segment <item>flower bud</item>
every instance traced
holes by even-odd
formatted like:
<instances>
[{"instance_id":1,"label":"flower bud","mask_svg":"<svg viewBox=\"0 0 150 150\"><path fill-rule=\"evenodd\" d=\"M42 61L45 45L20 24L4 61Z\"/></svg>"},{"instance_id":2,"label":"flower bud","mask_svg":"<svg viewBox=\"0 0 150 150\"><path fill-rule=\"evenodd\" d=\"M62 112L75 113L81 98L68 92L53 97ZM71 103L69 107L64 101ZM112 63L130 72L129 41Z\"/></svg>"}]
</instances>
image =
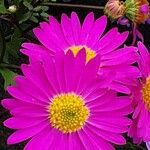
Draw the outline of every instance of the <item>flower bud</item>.
<instances>
[{"instance_id":1,"label":"flower bud","mask_svg":"<svg viewBox=\"0 0 150 150\"><path fill-rule=\"evenodd\" d=\"M125 12L125 6L123 1L115 0L110 0L106 3L104 11L107 16L111 19L114 20L124 16Z\"/></svg>"},{"instance_id":2,"label":"flower bud","mask_svg":"<svg viewBox=\"0 0 150 150\"><path fill-rule=\"evenodd\" d=\"M15 13L17 9L16 5L11 5L13 6L9 6L8 11L12 13Z\"/></svg>"},{"instance_id":3,"label":"flower bud","mask_svg":"<svg viewBox=\"0 0 150 150\"><path fill-rule=\"evenodd\" d=\"M149 18L149 4L147 0L127 0L125 1L126 9L126 14L127 18L128 18L133 22L138 24L143 23Z\"/></svg>"}]
</instances>

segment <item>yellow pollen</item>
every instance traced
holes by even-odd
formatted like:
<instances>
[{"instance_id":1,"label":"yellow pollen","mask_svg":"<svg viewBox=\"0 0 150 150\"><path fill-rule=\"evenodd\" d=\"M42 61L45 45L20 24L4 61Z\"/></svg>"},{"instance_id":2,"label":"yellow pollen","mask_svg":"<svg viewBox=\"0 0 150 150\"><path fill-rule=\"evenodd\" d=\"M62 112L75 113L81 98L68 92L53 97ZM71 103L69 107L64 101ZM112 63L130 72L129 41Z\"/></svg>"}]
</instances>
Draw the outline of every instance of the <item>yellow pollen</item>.
<instances>
[{"instance_id":1,"label":"yellow pollen","mask_svg":"<svg viewBox=\"0 0 150 150\"><path fill-rule=\"evenodd\" d=\"M144 86L142 90L142 93L143 99L148 110L150 111L150 78L149 76L146 80L146 84Z\"/></svg>"},{"instance_id":2,"label":"yellow pollen","mask_svg":"<svg viewBox=\"0 0 150 150\"><path fill-rule=\"evenodd\" d=\"M62 132L65 133L69 133L76 132L76 131L81 129L84 125L89 116L89 110L85 105L82 97L73 93L69 93L67 94L62 94L58 95L53 98L51 103L48 108L50 115L49 114L50 121L53 127L58 129Z\"/></svg>"},{"instance_id":3,"label":"yellow pollen","mask_svg":"<svg viewBox=\"0 0 150 150\"><path fill-rule=\"evenodd\" d=\"M67 50L71 50L73 53L75 57L81 49L84 48L85 48L86 54L86 63L90 61L90 60L96 56L96 52L92 50L88 47L84 45L79 46L81 45L77 46L72 46L67 49Z\"/></svg>"}]
</instances>

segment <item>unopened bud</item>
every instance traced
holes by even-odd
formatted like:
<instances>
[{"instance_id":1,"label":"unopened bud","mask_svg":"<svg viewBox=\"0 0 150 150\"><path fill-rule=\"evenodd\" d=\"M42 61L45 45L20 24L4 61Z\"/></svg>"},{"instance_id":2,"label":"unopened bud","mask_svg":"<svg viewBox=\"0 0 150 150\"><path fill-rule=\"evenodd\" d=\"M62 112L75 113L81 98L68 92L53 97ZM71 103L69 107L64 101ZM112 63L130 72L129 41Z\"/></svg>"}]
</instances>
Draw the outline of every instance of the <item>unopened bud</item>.
<instances>
[{"instance_id":1,"label":"unopened bud","mask_svg":"<svg viewBox=\"0 0 150 150\"><path fill-rule=\"evenodd\" d=\"M8 11L12 13L15 13L17 9L16 5L11 5L13 6L9 6Z\"/></svg>"},{"instance_id":2,"label":"unopened bud","mask_svg":"<svg viewBox=\"0 0 150 150\"><path fill-rule=\"evenodd\" d=\"M117 0L110 0L106 3L104 11L107 16L113 20L117 19L124 16L125 12L125 6L123 1Z\"/></svg>"}]
</instances>

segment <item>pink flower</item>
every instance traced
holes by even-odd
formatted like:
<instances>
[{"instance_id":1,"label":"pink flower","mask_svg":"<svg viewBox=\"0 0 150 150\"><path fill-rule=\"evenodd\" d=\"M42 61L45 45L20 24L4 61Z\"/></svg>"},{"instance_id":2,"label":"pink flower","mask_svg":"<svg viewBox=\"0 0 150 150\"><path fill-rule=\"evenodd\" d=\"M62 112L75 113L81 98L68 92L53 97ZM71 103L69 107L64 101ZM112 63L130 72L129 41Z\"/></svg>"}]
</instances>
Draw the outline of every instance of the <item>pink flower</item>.
<instances>
[{"instance_id":1,"label":"pink flower","mask_svg":"<svg viewBox=\"0 0 150 150\"><path fill-rule=\"evenodd\" d=\"M138 46L140 57L138 63L140 70L142 73L142 78L138 81L137 86L133 87L132 86L133 98L133 102L135 106L135 110L133 116L133 123L129 131L129 136L132 137L135 143L139 143L143 141L146 142L150 141L150 123L149 125L150 119L150 54L144 45L140 42L139 41Z\"/></svg>"},{"instance_id":2,"label":"pink flower","mask_svg":"<svg viewBox=\"0 0 150 150\"><path fill-rule=\"evenodd\" d=\"M41 44L25 43L21 46L23 47L22 52L30 57L30 61L32 58L32 61L39 60L41 59L41 55L46 55L50 54L53 56L58 52L63 51L67 52L68 50L72 51L75 56L81 48L85 48L86 52L86 63L100 53L101 57L101 62L100 66L99 73L100 74L104 72L115 72L114 81L110 86L111 89L116 90L120 92L129 94L130 92L128 88L124 85L129 85L133 83L132 80L140 76L139 71L136 67L130 65L137 61L137 49L134 47L129 47L119 48L125 41L128 36L128 32L119 33L116 27L112 29L105 34L104 33L107 24L107 20L106 16L103 16L94 21L94 13L89 13L86 17L82 25L81 24L77 14L73 12L70 19L66 14L62 15L60 24L53 16L49 16L49 22L44 22L40 23L40 27L34 29L33 31L36 36Z\"/></svg>"},{"instance_id":3,"label":"pink flower","mask_svg":"<svg viewBox=\"0 0 150 150\"><path fill-rule=\"evenodd\" d=\"M66 54L62 53L57 53L54 57L46 56L39 61L35 61L28 65L22 65L22 71L25 76L17 76L15 79L16 85L8 87L8 93L14 97L12 98L3 100L2 104L6 109L10 110L12 117L6 120L4 124L6 127L17 130L9 137L7 143L10 144L15 144L30 139L30 140L25 147L24 150L31 150L35 149L37 150L60 149L64 150L83 149L97 149L114 150L113 146L110 143L122 145L126 143L125 138L120 134L128 131L128 126L132 121L125 116L132 112L131 101L128 96L117 96L116 92L108 89L108 86L111 82L110 74L104 74L101 76L97 76L97 72L100 64L100 58L98 55L87 63L86 62L86 53L84 49L82 49L75 58L70 50Z\"/></svg>"}]
</instances>

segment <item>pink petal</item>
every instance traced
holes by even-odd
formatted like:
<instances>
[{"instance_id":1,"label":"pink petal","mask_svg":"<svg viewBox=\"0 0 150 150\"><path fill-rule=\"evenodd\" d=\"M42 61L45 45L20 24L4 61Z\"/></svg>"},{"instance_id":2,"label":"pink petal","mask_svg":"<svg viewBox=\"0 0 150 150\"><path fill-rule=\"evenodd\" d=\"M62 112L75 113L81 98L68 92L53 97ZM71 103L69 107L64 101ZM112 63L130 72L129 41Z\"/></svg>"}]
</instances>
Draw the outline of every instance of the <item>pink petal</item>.
<instances>
[{"instance_id":1,"label":"pink petal","mask_svg":"<svg viewBox=\"0 0 150 150\"><path fill-rule=\"evenodd\" d=\"M66 39L66 40L69 44L69 46L75 45L75 40L74 40L72 28L71 21L66 14L62 14L61 21L61 25L64 36Z\"/></svg>"},{"instance_id":2,"label":"pink petal","mask_svg":"<svg viewBox=\"0 0 150 150\"><path fill-rule=\"evenodd\" d=\"M102 56L102 59L105 60L110 59L117 58L128 55L128 54L133 53L135 53L139 50L135 47L131 46L130 47L126 47L118 49L115 51L109 53Z\"/></svg>"},{"instance_id":3,"label":"pink petal","mask_svg":"<svg viewBox=\"0 0 150 150\"><path fill-rule=\"evenodd\" d=\"M129 97L127 96L120 96L122 97L118 97L115 99L111 98L113 99L109 102L108 100L107 103L103 103L103 105L99 105L99 104L94 106L94 105L89 108L94 112L95 111L111 111L123 108L130 105L131 103L131 101Z\"/></svg>"},{"instance_id":4,"label":"pink petal","mask_svg":"<svg viewBox=\"0 0 150 150\"><path fill-rule=\"evenodd\" d=\"M137 118L140 113L142 108L142 105L139 101L139 103L136 107L135 109L132 117L133 117L133 119Z\"/></svg>"},{"instance_id":5,"label":"pink petal","mask_svg":"<svg viewBox=\"0 0 150 150\"><path fill-rule=\"evenodd\" d=\"M69 148L70 150L74 150L79 149L79 146L81 150L82 149L84 148L80 139L78 136L77 132L75 133L69 134L69 140L68 138Z\"/></svg>"},{"instance_id":6,"label":"pink petal","mask_svg":"<svg viewBox=\"0 0 150 150\"><path fill-rule=\"evenodd\" d=\"M140 58L138 62L140 69L144 75L145 76L147 77L150 72L150 66L149 68L150 62L150 55L147 49L144 45L145 44L143 44L140 42L138 42L138 47L140 54Z\"/></svg>"},{"instance_id":7,"label":"pink petal","mask_svg":"<svg viewBox=\"0 0 150 150\"><path fill-rule=\"evenodd\" d=\"M66 47L66 43L65 45L64 40L61 40L61 39L57 33L56 31L55 33L52 29L55 27L49 26L51 25L46 22L42 22L41 24L40 22L40 26L42 30L43 30L45 35L46 35L47 39L50 39L48 40L56 46L56 47L62 49L60 50L64 50Z\"/></svg>"},{"instance_id":8,"label":"pink petal","mask_svg":"<svg viewBox=\"0 0 150 150\"><path fill-rule=\"evenodd\" d=\"M27 117L48 117L48 112L47 111L48 107L47 110L44 106L43 108L35 105L36 106L32 105L34 106L21 106L13 109L9 112L14 116L18 116L22 117L20 116Z\"/></svg>"},{"instance_id":9,"label":"pink petal","mask_svg":"<svg viewBox=\"0 0 150 150\"><path fill-rule=\"evenodd\" d=\"M54 53L54 52L48 49L43 46L37 44L31 43L23 43L22 46L24 49L21 49L21 52L26 55L30 57L34 57L34 59L38 59L41 60L44 54L45 55L49 55L49 57L53 55Z\"/></svg>"},{"instance_id":10,"label":"pink petal","mask_svg":"<svg viewBox=\"0 0 150 150\"><path fill-rule=\"evenodd\" d=\"M64 59L64 70L66 82L66 91L68 92L73 90L73 83L72 80L73 82L72 74L74 74L74 68L73 70L74 66L75 60L73 53L69 50L67 53L65 58Z\"/></svg>"},{"instance_id":11,"label":"pink petal","mask_svg":"<svg viewBox=\"0 0 150 150\"><path fill-rule=\"evenodd\" d=\"M107 32L95 45L93 48L94 49L96 49L101 50L107 46L112 42L113 42L114 38L116 41L116 38L118 34L118 29L117 28L113 28Z\"/></svg>"},{"instance_id":12,"label":"pink petal","mask_svg":"<svg viewBox=\"0 0 150 150\"><path fill-rule=\"evenodd\" d=\"M29 58L29 60L30 64L33 60L33 62L38 60L42 61L44 58L44 56L48 56L49 54L49 58L50 57L54 56L51 54L50 56L50 53L43 51L37 51L25 49L21 49L20 51L24 54L28 56Z\"/></svg>"},{"instance_id":13,"label":"pink petal","mask_svg":"<svg viewBox=\"0 0 150 150\"><path fill-rule=\"evenodd\" d=\"M94 119L91 118L88 122L88 124L89 124L94 127L98 128L102 130L107 131L114 133L124 133L128 131L128 126L127 125L121 126L122 125L113 124L109 122L105 122Z\"/></svg>"},{"instance_id":14,"label":"pink petal","mask_svg":"<svg viewBox=\"0 0 150 150\"><path fill-rule=\"evenodd\" d=\"M112 84L110 86L111 89L117 91L121 93L130 94L130 92L129 88L123 85L116 82L112 82Z\"/></svg>"},{"instance_id":15,"label":"pink petal","mask_svg":"<svg viewBox=\"0 0 150 150\"><path fill-rule=\"evenodd\" d=\"M65 135L61 132L58 130L53 128L50 138L51 136L52 138L49 142L49 139L45 139L47 140L47 144L48 145L44 146L44 148L49 150L50 149L60 150L60 146L62 150L66 150L66 148L64 148L67 144L67 142L63 140L62 142L63 135L65 139L67 135ZM59 144L56 144L58 141L59 138Z\"/></svg>"},{"instance_id":16,"label":"pink petal","mask_svg":"<svg viewBox=\"0 0 150 150\"><path fill-rule=\"evenodd\" d=\"M123 117L117 116L114 118L110 116L105 117L107 116L100 116L96 114L92 114L90 118L93 119L98 120L96 121L104 122L116 125L120 126L124 126L131 125L132 121L128 118L127 117Z\"/></svg>"},{"instance_id":17,"label":"pink petal","mask_svg":"<svg viewBox=\"0 0 150 150\"><path fill-rule=\"evenodd\" d=\"M52 128L49 126L47 127L42 131L31 139L26 145L24 148L24 150L34 150L32 149L41 150L49 150L50 146L49 148L49 143L52 143L49 141L53 140L54 136Z\"/></svg>"},{"instance_id":18,"label":"pink petal","mask_svg":"<svg viewBox=\"0 0 150 150\"><path fill-rule=\"evenodd\" d=\"M111 117L118 116L118 117L127 115L132 113L133 112L133 108L130 106L129 106L119 109L111 111L106 111L102 112L100 111L96 111L92 110L93 115L97 115L96 114L100 116L105 116L107 119L107 117Z\"/></svg>"},{"instance_id":19,"label":"pink petal","mask_svg":"<svg viewBox=\"0 0 150 150\"><path fill-rule=\"evenodd\" d=\"M102 138L110 142L115 144L122 145L126 144L126 141L124 137L119 134L114 133L107 131L102 130L93 126L90 126L91 130L93 130L93 132L94 132L100 136Z\"/></svg>"},{"instance_id":20,"label":"pink petal","mask_svg":"<svg viewBox=\"0 0 150 150\"><path fill-rule=\"evenodd\" d=\"M57 19L52 16L51 17L50 15L49 20L50 27L54 34L55 33L57 37L58 35L58 38L60 38L62 42L61 45L63 49L66 49L68 46L68 44L63 33L60 23L57 21Z\"/></svg>"},{"instance_id":21,"label":"pink petal","mask_svg":"<svg viewBox=\"0 0 150 150\"><path fill-rule=\"evenodd\" d=\"M22 91L21 91L17 88L12 86L8 86L10 87L7 87L7 91L10 92L8 93L17 99L21 100L21 101L33 104L40 105L44 105L40 102L42 101L39 101L39 100L32 97L26 93Z\"/></svg>"},{"instance_id":22,"label":"pink petal","mask_svg":"<svg viewBox=\"0 0 150 150\"><path fill-rule=\"evenodd\" d=\"M119 32L116 37L117 38L115 38L110 42L112 43L108 43L110 44L106 46L102 49L101 47L100 49L100 53L103 55L108 53L114 50L120 46L124 43L128 36L128 32L124 32L120 34Z\"/></svg>"},{"instance_id":23,"label":"pink petal","mask_svg":"<svg viewBox=\"0 0 150 150\"><path fill-rule=\"evenodd\" d=\"M86 133L82 128L78 133L78 135L80 139L85 150L94 149L100 149L97 147L99 147L94 140L94 139L91 138L88 134L89 133Z\"/></svg>"},{"instance_id":24,"label":"pink petal","mask_svg":"<svg viewBox=\"0 0 150 150\"><path fill-rule=\"evenodd\" d=\"M111 84L113 80L115 75L114 76L114 72L108 72L110 73L105 73L105 76L102 76L104 75L100 73L100 75L98 72L98 75L96 79L94 80L96 81L92 81L92 84L89 84L84 90L82 94L85 98L90 95L92 95L94 91L102 89L102 90L106 89L104 90L108 89L109 85Z\"/></svg>"},{"instance_id":25,"label":"pink petal","mask_svg":"<svg viewBox=\"0 0 150 150\"><path fill-rule=\"evenodd\" d=\"M84 91L83 94L83 96L86 102L87 103L92 102L100 98L101 96L102 98L104 94L105 95L107 91L108 90L104 89L100 88L102 89L97 89L93 91L92 89L90 94L90 92L89 92L85 95ZM108 91L108 93L109 93L109 92Z\"/></svg>"},{"instance_id":26,"label":"pink petal","mask_svg":"<svg viewBox=\"0 0 150 150\"><path fill-rule=\"evenodd\" d=\"M32 83L27 79L23 76L16 76L15 78L16 86L22 91L23 91L36 99L40 100L45 103L45 101L46 103L49 97L46 96L45 93L42 92L36 85Z\"/></svg>"},{"instance_id":27,"label":"pink petal","mask_svg":"<svg viewBox=\"0 0 150 150\"><path fill-rule=\"evenodd\" d=\"M82 44L86 44L87 42L87 40L89 36L89 34L94 24L94 13L92 12L88 14L85 19L82 26L81 33L81 42Z\"/></svg>"},{"instance_id":28,"label":"pink petal","mask_svg":"<svg viewBox=\"0 0 150 150\"><path fill-rule=\"evenodd\" d=\"M103 90L102 94L102 96L100 92L98 96L97 94L97 97L92 97L93 94L91 92L91 97L89 94L89 97L86 97L86 103L90 108L91 106L91 108L96 106L99 105L99 106L104 104L107 103L113 99L114 99L115 95L116 97L116 92L110 90L104 89L103 88L104 92Z\"/></svg>"},{"instance_id":29,"label":"pink petal","mask_svg":"<svg viewBox=\"0 0 150 150\"><path fill-rule=\"evenodd\" d=\"M5 108L10 110L19 106L19 105L23 105L25 103L22 103L22 102L15 99L7 98L8 99L3 99L1 102L2 106Z\"/></svg>"},{"instance_id":30,"label":"pink petal","mask_svg":"<svg viewBox=\"0 0 150 150\"><path fill-rule=\"evenodd\" d=\"M34 118L30 119L32 118L20 117L14 117L10 118L4 121L4 126L5 126L12 129L21 129L31 127L39 124L45 120L46 120L48 119L44 117L43 119L43 117L39 118Z\"/></svg>"},{"instance_id":31,"label":"pink petal","mask_svg":"<svg viewBox=\"0 0 150 150\"><path fill-rule=\"evenodd\" d=\"M21 67L24 74L27 79L32 83L32 82L48 97L51 97L53 94L54 93L52 88L49 83L47 78L44 72L43 65L42 66L41 62L37 62L39 61L35 62L29 65L22 65ZM49 58L50 60L53 58Z\"/></svg>"},{"instance_id":32,"label":"pink petal","mask_svg":"<svg viewBox=\"0 0 150 150\"><path fill-rule=\"evenodd\" d=\"M143 104L141 109L141 113L139 114L141 114L139 118L138 125L139 128L143 126L143 122L145 122L148 116L148 112L145 108L145 105Z\"/></svg>"},{"instance_id":33,"label":"pink petal","mask_svg":"<svg viewBox=\"0 0 150 150\"><path fill-rule=\"evenodd\" d=\"M125 66L123 67L122 65L122 69L118 69L118 72L116 73L116 77L115 81L123 84L136 86L137 84L137 78L140 78L141 77L141 73L139 69L137 67L133 66Z\"/></svg>"},{"instance_id":34,"label":"pink petal","mask_svg":"<svg viewBox=\"0 0 150 150\"><path fill-rule=\"evenodd\" d=\"M91 31L90 32L89 36L87 40L87 45L92 48L93 48L93 47L98 40L99 40L103 33L105 29L107 24L107 20L106 16L103 16L101 17L95 21L95 22Z\"/></svg>"},{"instance_id":35,"label":"pink petal","mask_svg":"<svg viewBox=\"0 0 150 150\"><path fill-rule=\"evenodd\" d=\"M7 143L10 144L14 144L19 143L28 139L34 136L40 132L44 129L50 124L46 121L47 122L43 122L33 127L29 128L22 129L15 132L8 137Z\"/></svg>"},{"instance_id":36,"label":"pink petal","mask_svg":"<svg viewBox=\"0 0 150 150\"><path fill-rule=\"evenodd\" d=\"M62 92L66 91L66 81L64 73L64 52L59 52L61 53L56 53L55 56L55 66L57 78L61 93L64 93Z\"/></svg>"},{"instance_id":37,"label":"pink petal","mask_svg":"<svg viewBox=\"0 0 150 150\"><path fill-rule=\"evenodd\" d=\"M72 85L73 89L71 90L76 91L77 88L79 84L80 80L82 74L85 69L86 55L85 49L82 49L82 51L81 49L75 58L74 66L73 71L75 72L71 75L72 77Z\"/></svg>"},{"instance_id":38,"label":"pink petal","mask_svg":"<svg viewBox=\"0 0 150 150\"><path fill-rule=\"evenodd\" d=\"M84 127L84 131L87 133L88 133L89 136L98 144L99 148L99 149L103 150L104 149L111 150L115 150L115 148L108 142L104 139L101 138L97 133L93 132L93 131L89 126L85 126L87 127Z\"/></svg>"},{"instance_id":39,"label":"pink petal","mask_svg":"<svg viewBox=\"0 0 150 150\"><path fill-rule=\"evenodd\" d=\"M99 56L97 56L91 60L86 64L85 68L84 72L83 70L82 78L80 78L80 80L77 90L78 93L81 93L83 90L84 89L94 80L99 68L100 60Z\"/></svg>"},{"instance_id":40,"label":"pink petal","mask_svg":"<svg viewBox=\"0 0 150 150\"><path fill-rule=\"evenodd\" d=\"M81 30L81 26L80 21L77 14L74 12L72 12L71 15L71 21L73 34L75 42L76 45L82 44L79 42L81 41L80 38Z\"/></svg>"},{"instance_id":41,"label":"pink petal","mask_svg":"<svg viewBox=\"0 0 150 150\"><path fill-rule=\"evenodd\" d=\"M48 79L47 84L48 82L53 91L52 92L56 94L59 93L60 93L61 89L60 91L60 87L59 82L57 77L58 77L56 70L55 64L54 60L49 58L50 57L45 57L45 59L43 61L43 65L44 71L42 72L44 72L46 76L47 77L44 77Z\"/></svg>"},{"instance_id":42,"label":"pink petal","mask_svg":"<svg viewBox=\"0 0 150 150\"><path fill-rule=\"evenodd\" d=\"M123 56L123 58L122 56L120 60L119 58L121 57L117 57L109 60L103 61L103 64L102 62L101 67L105 66L109 66L123 64L121 65L126 64L131 64L135 63L138 59L139 57L137 53L135 52L131 52L133 53L128 53L128 54Z\"/></svg>"},{"instance_id":43,"label":"pink petal","mask_svg":"<svg viewBox=\"0 0 150 150\"><path fill-rule=\"evenodd\" d=\"M57 51L61 51L61 49L50 39L49 38L44 32L45 31L43 31L39 28L34 28L33 31L35 35L42 44L51 51L56 52Z\"/></svg>"}]
</instances>

